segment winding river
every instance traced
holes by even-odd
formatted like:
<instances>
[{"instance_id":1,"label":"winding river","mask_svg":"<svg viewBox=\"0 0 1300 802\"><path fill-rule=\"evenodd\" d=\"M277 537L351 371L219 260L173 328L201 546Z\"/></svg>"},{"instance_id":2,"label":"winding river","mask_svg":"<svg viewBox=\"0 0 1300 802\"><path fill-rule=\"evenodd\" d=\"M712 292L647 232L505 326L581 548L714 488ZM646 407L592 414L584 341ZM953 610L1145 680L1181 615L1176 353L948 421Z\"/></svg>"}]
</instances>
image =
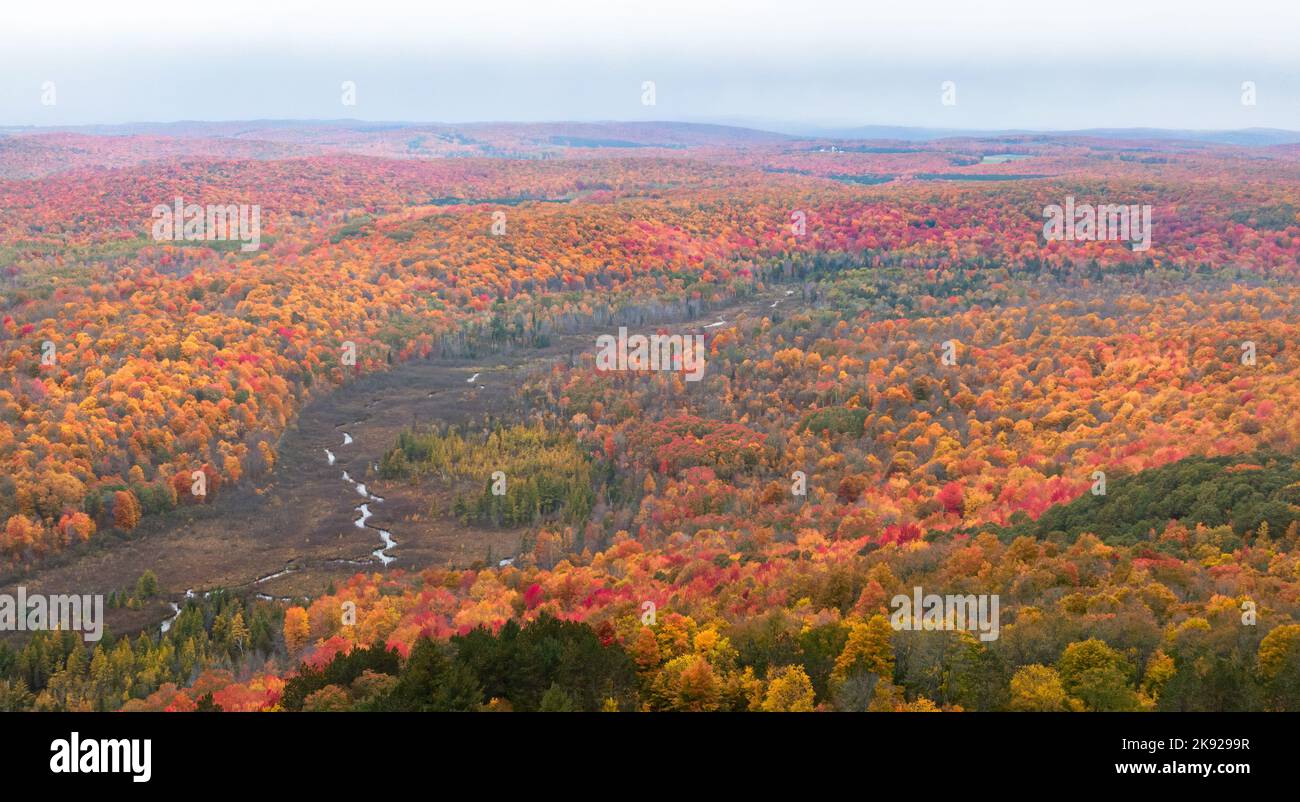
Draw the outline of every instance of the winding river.
<instances>
[{"instance_id":1,"label":"winding river","mask_svg":"<svg viewBox=\"0 0 1300 802\"><path fill-rule=\"evenodd\" d=\"M342 473L342 481L351 485L357 494L364 498L365 502L353 508L361 515L353 522L356 527L372 529L378 533L383 545L371 553L382 565L387 566L397 559L389 553L397 544L390 531L371 526L367 522L373 515L369 505L383 503L383 498L370 493L365 483L355 481L345 469ZM351 445L355 440L345 430L343 446ZM325 449L330 466L334 464L335 456L329 449Z\"/></svg>"}]
</instances>

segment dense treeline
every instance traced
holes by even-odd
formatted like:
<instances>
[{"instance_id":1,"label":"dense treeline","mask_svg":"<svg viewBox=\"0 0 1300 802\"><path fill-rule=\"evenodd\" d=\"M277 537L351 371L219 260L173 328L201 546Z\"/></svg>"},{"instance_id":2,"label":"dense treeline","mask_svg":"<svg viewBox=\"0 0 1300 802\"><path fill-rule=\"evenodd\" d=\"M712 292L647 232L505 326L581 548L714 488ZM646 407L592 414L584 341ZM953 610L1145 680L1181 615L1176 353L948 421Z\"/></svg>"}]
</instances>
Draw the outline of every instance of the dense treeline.
<instances>
[{"instance_id":1,"label":"dense treeline","mask_svg":"<svg viewBox=\"0 0 1300 802\"><path fill-rule=\"evenodd\" d=\"M1213 540L1224 551L1233 552L1243 544L1243 538L1285 534L1288 542L1295 542L1300 528L1300 463L1294 457L1265 453L1206 458L1195 456L1130 476L1108 478L1104 492L1090 492L1069 503L1048 509L1037 521L1009 528L1011 536L1027 532L1043 537L1062 532L1072 540L1085 532L1095 534L1107 542L1131 545L1164 528L1171 521L1179 521L1190 527L1207 529L1203 537Z\"/></svg>"},{"instance_id":2,"label":"dense treeline","mask_svg":"<svg viewBox=\"0 0 1300 802\"><path fill-rule=\"evenodd\" d=\"M1189 619L1152 645L1113 646L1101 638L1085 637L1046 610L1028 607L1003 642L985 644L969 633L947 631L895 632L881 614L862 621L804 623L780 608L719 630L697 626L689 618L673 615L652 626L633 627L622 642L608 622L596 626L557 619L546 612L521 626L510 620L496 632L480 627L442 642L421 636L405 658L379 642L338 654L321 668L305 663L287 681L275 709L315 711L615 711L619 710L884 712L898 710L1070 711L1181 710L1300 710L1300 625L1286 625L1245 640L1233 636L1235 607L1216 602L1209 617ZM1127 641L1141 645L1148 636L1139 628Z\"/></svg>"},{"instance_id":3,"label":"dense treeline","mask_svg":"<svg viewBox=\"0 0 1300 802\"><path fill-rule=\"evenodd\" d=\"M568 522L585 521L596 499L596 479L601 469L570 432L538 425L497 425L480 435L465 433L454 427L436 427L421 431L407 430L400 433L396 445L381 458L379 473L385 479L431 478L455 489L449 512L462 521L511 527L553 518ZM478 486L466 491L465 485Z\"/></svg>"},{"instance_id":4,"label":"dense treeline","mask_svg":"<svg viewBox=\"0 0 1300 802\"><path fill-rule=\"evenodd\" d=\"M511 620L496 632L480 627L443 643L420 637L404 660L381 644L337 655L321 669L305 665L286 683L280 706L286 710L474 711L479 709L560 712L635 709L638 678L632 660L618 643L601 639L590 626L544 615L522 627Z\"/></svg>"},{"instance_id":5,"label":"dense treeline","mask_svg":"<svg viewBox=\"0 0 1300 802\"><path fill-rule=\"evenodd\" d=\"M235 669L247 670L284 657L283 610L277 605L216 591L187 599L163 634L142 633L133 638L106 632L98 642L88 643L75 631L42 631L34 633L20 649L0 642L0 711L34 710L59 711L105 711L139 708L149 696L160 693L173 700L179 688L191 687L199 677L219 682L218 689L229 686ZM120 595L132 603L152 595L157 586L148 572L134 590ZM193 709L198 700L187 697L170 709ZM257 707L267 698L261 687L250 695Z\"/></svg>"}]
</instances>

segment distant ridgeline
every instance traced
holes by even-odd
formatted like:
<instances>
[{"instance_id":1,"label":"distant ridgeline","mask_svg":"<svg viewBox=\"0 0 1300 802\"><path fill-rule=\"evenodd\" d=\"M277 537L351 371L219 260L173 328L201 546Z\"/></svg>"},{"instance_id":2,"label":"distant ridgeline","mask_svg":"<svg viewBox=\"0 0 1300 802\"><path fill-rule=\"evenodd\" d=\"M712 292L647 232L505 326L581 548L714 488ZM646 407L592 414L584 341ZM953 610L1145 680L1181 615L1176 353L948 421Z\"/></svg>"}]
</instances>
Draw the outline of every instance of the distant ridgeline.
<instances>
[{"instance_id":1,"label":"distant ridgeline","mask_svg":"<svg viewBox=\"0 0 1300 802\"><path fill-rule=\"evenodd\" d=\"M1227 552L1242 546L1243 540L1263 535L1273 539L1284 538L1293 548L1300 533L1300 456L1263 451L1211 458L1192 456L1168 465L1136 473L1109 477L1106 495L1085 494L1071 502L1050 508L1036 521L1021 521L1003 530L1004 536L1064 537L1071 542L1088 532L1113 545L1131 545L1158 537L1173 520L1192 530L1200 523L1209 528L1215 545Z\"/></svg>"}]
</instances>

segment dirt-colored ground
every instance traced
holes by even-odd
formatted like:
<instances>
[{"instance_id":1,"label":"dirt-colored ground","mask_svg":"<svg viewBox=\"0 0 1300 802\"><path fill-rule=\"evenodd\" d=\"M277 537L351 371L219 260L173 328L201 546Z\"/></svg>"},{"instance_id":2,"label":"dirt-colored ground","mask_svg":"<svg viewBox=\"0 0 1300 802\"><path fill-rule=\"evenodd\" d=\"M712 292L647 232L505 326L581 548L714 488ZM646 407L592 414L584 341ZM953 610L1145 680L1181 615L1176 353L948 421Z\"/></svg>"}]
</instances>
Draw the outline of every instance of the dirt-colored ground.
<instances>
[{"instance_id":1,"label":"dirt-colored ground","mask_svg":"<svg viewBox=\"0 0 1300 802\"><path fill-rule=\"evenodd\" d=\"M213 503L146 520L124 541L107 535L21 576L12 574L0 580L0 592L11 593L21 584L31 593L104 593L131 588L147 568L156 574L161 590L158 600L141 610L106 610L107 627L119 634L157 625L172 614L170 603L181 601L187 590L246 589L276 597L314 596L358 571L420 570L434 564L467 565L492 554L495 560L515 555L524 531L467 527L448 517L428 515L431 499L417 484L379 481L374 468L405 426L438 421L460 424L516 414L516 390L526 376L574 353L593 350L593 334L556 338L547 349L517 351L472 359L416 360L361 379L309 404L281 440L277 466L271 476L225 489ZM798 302L778 291L764 299L710 313L687 326L766 314L775 298L788 308ZM358 528L356 507L367 500L341 477L344 471L384 501L370 503L368 525ZM371 553L383 546L377 529L389 530L397 545L387 552L396 560L385 568ZM326 448L335 454L335 464L329 465ZM354 439L344 446L345 432Z\"/></svg>"}]
</instances>

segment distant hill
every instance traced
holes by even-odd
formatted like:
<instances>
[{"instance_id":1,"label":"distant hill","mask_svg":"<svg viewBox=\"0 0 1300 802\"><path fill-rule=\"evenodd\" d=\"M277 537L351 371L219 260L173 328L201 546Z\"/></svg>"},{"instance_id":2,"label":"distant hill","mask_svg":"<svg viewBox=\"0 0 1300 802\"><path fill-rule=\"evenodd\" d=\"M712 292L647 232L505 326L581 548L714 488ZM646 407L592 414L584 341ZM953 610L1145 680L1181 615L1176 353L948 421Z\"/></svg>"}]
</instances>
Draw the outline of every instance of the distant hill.
<instances>
[{"instance_id":1,"label":"distant hill","mask_svg":"<svg viewBox=\"0 0 1300 802\"><path fill-rule=\"evenodd\" d=\"M896 126L871 126L836 128L821 128L812 126L772 124L772 129L793 135L829 139L860 139L923 142L952 138L975 138L980 139L1019 136L1083 137L1116 140L1151 140L1182 141L1244 146L1268 146L1300 143L1300 132L1267 128L1254 128L1221 131L1150 128L1104 128L1049 131L1022 129L988 130L931 128Z\"/></svg>"},{"instance_id":2,"label":"distant hill","mask_svg":"<svg viewBox=\"0 0 1300 802\"><path fill-rule=\"evenodd\" d=\"M347 120L154 121L117 125L0 128L0 179L32 178L88 167L128 167L158 161L233 159L266 160L344 155L388 159L495 159L544 161L562 159L688 158L751 167L760 163L769 172L808 175L856 184L879 184L897 179L991 181L1034 179L1058 173L1039 162L1033 170L1015 170L1006 165L1018 158L1042 157L1050 152L1127 149L1196 153L1233 147L1270 148L1269 157L1294 158L1300 146L1300 133L1265 128L1234 131L1184 131L1148 128L1102 129L1054 132L984 131L878 126L837 129L794 127L778 130L701 122L647 121L429 123ZM823 152L857 154L856 160L837 156L791 166L808 154ZM907 165L871 157L909 155ZM1008 153L1013 159L985 159Z\"/></svg>"},{"instance_id":3,"label":"distant hill","mask_svg":"<svg viewBox=\"0 0 1300 802\"><path fill-rule=\"evenodd\" d=\"M57 127L0 127L0 135L67 133L106 136L126 136L215 137L255 139L309 141L318 136L340 137L350 135L356 137L402 134L458 135L472 139L486 139L509 132L519 138L533 139L540 143L559 139L588 140L614 143L608 146L620 147L630 143L643 146L693 146L715 144L771 143L791 139L788 134L741 127L703 123L662 121L538 122L495 121L464 123L415 122L375 122L342 119L327 120L180 121Z\"/></svg>"},{"instance_id":4,"label":"distant hill","mask_svg":"<svg viewBox=\"0 0 1300 802\"><path fill-rule=\"evenodd\" d=\"M503 140L520 144L591 148L661 147L674 148L719 145L762 145L797 139L881 140L899 142L928 142L945 139L986 139L1033 136L1048 137L1075 137L1129 141L1179 141L1254 147L1300 144L1300 132L1269 128L1251 128L1235 130L1203 130L1148 128L1099 128L1052 131L1024 129L989 130L872 125L853 127L831 127L773 121L756 121L744 124L660 121L534 122L493 121L462 123L338 120L181 121L59 127L0 127L0 136L60 133L106 136L151 136L256 139L283 142L335 144L422 134L449 142L498 144Z\"/></svg>"}]
</instances>

